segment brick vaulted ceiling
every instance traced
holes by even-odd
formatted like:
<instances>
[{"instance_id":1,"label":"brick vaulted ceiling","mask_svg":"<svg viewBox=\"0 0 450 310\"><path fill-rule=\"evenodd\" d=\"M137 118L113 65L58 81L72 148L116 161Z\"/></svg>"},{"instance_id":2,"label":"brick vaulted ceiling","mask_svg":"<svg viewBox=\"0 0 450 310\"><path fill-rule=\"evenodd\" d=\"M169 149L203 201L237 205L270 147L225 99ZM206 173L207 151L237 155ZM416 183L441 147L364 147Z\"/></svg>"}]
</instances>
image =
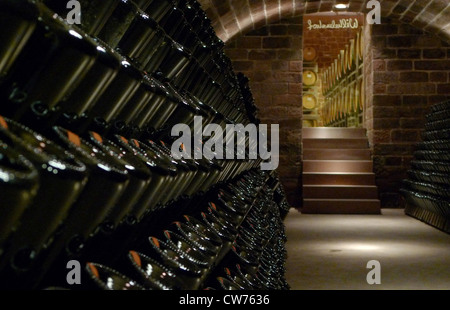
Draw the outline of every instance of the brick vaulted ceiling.
<instances>
[{"instance_id":1,"label":"brick vaulted ceiling","mask_svg":"<svg viewBox=\"0 0 450 310\"><path fill-rule=\"evenodd\" d=\"M362 12L366 13L370 10L366 6L369 0L198 0L210 18L218 36L225 42L233 38L282 19L306 14L332 11L334 4L339 3L349 4L347 12ZM382 17L409 24L438 36L445 41L450 41L450 0L380 0Z\"/></svg>"}]
</instances>

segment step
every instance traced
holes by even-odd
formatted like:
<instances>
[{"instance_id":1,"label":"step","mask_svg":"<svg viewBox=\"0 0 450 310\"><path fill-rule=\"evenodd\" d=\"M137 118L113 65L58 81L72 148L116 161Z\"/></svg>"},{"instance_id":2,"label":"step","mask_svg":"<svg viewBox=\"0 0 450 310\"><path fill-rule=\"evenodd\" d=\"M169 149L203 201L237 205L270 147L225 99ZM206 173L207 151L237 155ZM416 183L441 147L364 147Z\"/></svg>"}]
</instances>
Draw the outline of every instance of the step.
<instances>
[{"instance_id":1,"label":"step","mask_svg":"<svg viewBox=\"0 0 450 310\"><path fill-rule=\"evenodd\" d=\"M375 173L343 173L307 172L303 172L303 184L306 185L375 185Z\"/></svg>"},{"instance_id":2,"label":"step","mask_svg":"<svg viewBox=\"0 0 450 310\"><path fill-rule=\"evenodd\" d=\"M337 128L320 127L316 128L302 128L302 137L309 139L321 139L328 138L332 139L341 138L367 138L367 132L365 128Z\"/></svg>"},{"instance_id":3,"label":"step","mask_svg":"<svg viewBox=\"0 0 450 310\"><path fill-rule=\"evenodd\" d=\"M342 139L331 139L327 138L321 139L312 139L306 138L308 139L303 139L303 149L368 149L369 147L367 138Z\"/></svg>"},{"instance_id":4,"label":"step","mask_svg":"<svg viewBox=\"0 0 450 310\"><path fill-rule=\"evenodd\" d=\"M303 205L300 211L304 214L381 214L381 205L379 200L375 199L303 199Z\"/></svg>"},{"instance_id":5,"label":"step","mask_svg":"<svg viewBox=\"0 0 450 310\"><path fill-rule=\"evenodd\" d=\"M306 172L373 172L373 161L357 161L351 160L353 161L339 160L304 160L303 165L303 171Z\"/></svg>"},{"instance_id":6,"label":"step","mask_svg":"<svg viewBox=\"0 0 450 310\"><path fill-rule=\"evenodd\" d=\"M306 160L371 160L372 155L370 149L303 149L303 159Z\"/></svg>"},{"instance_id":7,"label":"step","mask_svg":"<svg viewBox=\"0 0 450 310\"><path fill-rule=\"evenodd\" d=\"M310 185L303 185L303 197L306 199L347 199L378 199L378 190L376 186L372 185Z\"/></svg>"}]
</instances>

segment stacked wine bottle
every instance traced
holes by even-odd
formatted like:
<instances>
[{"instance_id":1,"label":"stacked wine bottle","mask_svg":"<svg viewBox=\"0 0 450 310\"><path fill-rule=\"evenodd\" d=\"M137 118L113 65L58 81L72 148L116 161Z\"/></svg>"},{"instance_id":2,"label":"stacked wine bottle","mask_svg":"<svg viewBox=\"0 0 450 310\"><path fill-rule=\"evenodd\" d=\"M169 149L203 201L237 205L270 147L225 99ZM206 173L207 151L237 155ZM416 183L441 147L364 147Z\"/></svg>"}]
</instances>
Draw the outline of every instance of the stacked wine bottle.
<instances>
[{"instance_id":1,"label":"stacked wine bottle","mask_svg":"<svg viewBox=\"0 0 450 310\"><path fill-rule=\"evenodd\" d=\"M408 172L408 179L404 181L404 185L401 191L407 202L406 213L442 230L450 234L450 152L450 101L446 101L432 106L431 111L427 116L427 122L425 126L425 130L422 135L423 141L418 144L411 164L411 168Z\"/></svg>"},{"instance_id":2,"label":"stacked wine bottle","mask_svg":"<svg viewBox=\"0 0 450 310\"><path fill-rule=\"evenodd\" d=\"M175 158L170 148L175 138L170 133L175 124L186 124L194 133L195 117L201 115L202 125L217 124L225 130L227 124L249 124L258 122L247 78L235 74L230 61L223 52L224 43L216 36L209 20L197 1L151 0L81 0L81 24L69 24L64 18L68 12L65 1L49 0L0 0L0 101L0 285L3 289L41 289L47 287L110 289L206 289L289 288L284 279L285 239L282 220L289 208L275 171L260 172L261 159L194 159L196 150L185 150L191 157ZM67 264L71 261L82 262L84 269L82 285L72 286L67 282ZM223 138L224 145L237 137L235 132ZM249 150L250 140L243 141Z\"/></svg>"},{"instance_id":3,"label":"stacked wine bottle","mask_svg":"<svg viewBox=\"0 0 450 310\"><path fill-rule=\"evenodd\" d=\"M286 239L283 223L280 216L280 206L271 199L275 191L265 182L270 176L268 172L250 171L235 182L227 184L216 190L210 199L196 204L196 208L190 208L190 212L173 218L173 222L165 224L151 234L141 234L142 238L131 244L127 244L121 255L112 255L120 259L113 260L109 257L99 257L94 261L87 261L85 275L88 287L100 289L137 289L196 290L200 289L217 290L278 290L290 288L285 279L284 263L286 256L285 244ZM116 253L113 250L107 253Z\"/></svg>"}]
</instances>

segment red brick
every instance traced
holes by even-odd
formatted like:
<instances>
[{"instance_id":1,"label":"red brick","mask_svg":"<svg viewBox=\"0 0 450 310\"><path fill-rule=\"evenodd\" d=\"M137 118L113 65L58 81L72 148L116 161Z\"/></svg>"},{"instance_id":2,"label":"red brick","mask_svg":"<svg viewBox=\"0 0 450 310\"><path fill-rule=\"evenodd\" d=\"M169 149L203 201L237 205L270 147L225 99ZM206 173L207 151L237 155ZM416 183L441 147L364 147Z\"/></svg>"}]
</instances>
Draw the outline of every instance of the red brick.
<instances>
[{"instance_id":1,"label":"red brick","mask_svg":"<svg viewBox=\"0 0 450 310\"><path fill-rule=\"evenodd\" d=\"M373 105L376 106L397 106L401 104L401 98L400 96L388 95L376 95L374 96L373 97Z\"/></svg>"},{"instance_id":2,"label":"red brick","mask_svg":"<svg viewBox=\"0 0 450 310\"><path fill-rule=\"evenodd\" d=\"M391 141L394 142L415 142L419 141L419 131L417 130L392 130L391 135Z\"/></svg>"},{"instance_id":3,"label":"red brick","mask_svg":"<svg viewBox=\"0 0 450 310\"><path fill-rule=\"evenodd\" d=\"M385 84L390 84L398 82L399 78L399 74L396 72L392 72L389 71L385 72L374 72L374 83Z\"/></svg>"},{"instance_id":4,"label":"red brick","mask_svg":"<svg viewBox=\"0 0 450 310\"><path fill-rule=\"evenodd\" d=\"M376 94L385 94L387 89L387 86L384 84L374 84L373 87L373 93Z\"/></svg>"},{"instance_id":5,"label":"red brick","mask_svg":"<svg viewBox=\"0 0 450 310\"><path fill-rule=\"evenodd\" d=\"M398 128L407 129L423 129L425 125L425 119L420 116L419 117L411 118L404 118L400 119L400 127Z\"/></svg>"},{"instance_id":6,"label":"red brick","mask_svg":"<svg viewBox=\"0 0 450 310\"><path fill-rule=\"evenodd\" d=\"M423 52L423 58L426 59L445 59L446 57L446 50L444 49L424 49Z\"/></svg>"},{"instance_id":7,"label":"red brick","mask_svg":"<svg viewBox=\"0 0 450 310\"><path fill-rule=\"evenodd\" d=\"M436 47L440 47L442 46L442 42L438 37L431 35L422 35L420 36L415 36L415 42L413 42L413 45L417 47L432 48Z\"/></svg>"},{"instance_id":8,"label":"red brick","mask_svg":"<svg viewBox=\"0 0 450 310\"><path fill-rule=\"evenodd\" d=\"M413 153L415 146L416 145L411 144L399 143L395 144L391 143L381 143L374 145L374 154L377 155L409 155Z\"/></svg>"},{"instance_id":9,"label":"red brick","mask_svg":"<svg viewBox=\"0 0 450 310\"><path fill-rule=\"evenodd\" d=\"M374 129L378 130L383 129L392 129L399 128L400 122L398 118L374 118L373 123Z\"/></svg>"},{"instance_id":10,"label":"red brick","mask_svg":"<svg viewBox=\"0 0 450 310\"><path fill-rule=\"evenodd\" d=\"M251 50L249 53L249 60L264 60L275 59L276 57L276 51L274 50Z\"/></svg>"},{"instance_id":11,"label":"red brick","mask_svg":"<svg viewBox=\"0 0 450 310\"><path fill-rule=\"evenodd\" d=\"M373 133L373 141L375 144L384 143L390 142L390 130L374 130Z\"/></svg>"},{"instance_id":12,"label":"red brick","mask_svg":"<svg viewBox=\"0 0 450 310\"><path fill-rule=\"evenodd\" d=\"M372 62L373 66L373 70L376 71L385 71L386 69L386 64L384 60L382 59L377 59Z\"/></svg>"},{"instance_id":13,"label":"red brick","mask_svg":"<svg viewBox=\"0 0 450 310\"><path fill-rule=\"evenodd\" d=\"M440 95L430 95L432 96L428 96L428 101L429 105L437 104L448 100L448 96Z\"/></svg>"},{"instance_id":14,"label":"red brick","mask_svg":"<svg viewBox=\"0 0 450 310\"><path fill-rule=\"evenodd\" d=\"M425 60L423 61L415 61L414 66L416 70L428 70L445 71L449 71L450 69L450 60Z\"/></svg>"},{"instance_id":15,"label":"red brick","mask_svg":"<svg viewBox=\"0 0 450 310\"><path fill-rule=\"evenodd\" d=\"M279 82L283 82L296 83L302 82L302 75L301 73L289 72L275 72L273 75L274 79Z\"/></svg>"},{"instance_id":16,"label":"red brick","mask_svg":"<svg viewBox=\"0 0 450 310\"><path fill-rule=\"evenodd\" d=\"M289 87L288 83L265 83L261 89L261 94L266 95L274 95L287 94L288 92L288 87Z\"/></svg>"},{"instance_id":17,"label":"red brick","mask_svg":"<svg viewBox=\"0 0 450 310\"><path fill-rule=\"evenodd\" d=\"M272 61L268 60L262 60L260 61L253 61L254 66L255 70L262 71L271 71L272 69Z\"/></svg>"},{"instance_id":18,"label":"red brick","mask_svg":"<svg viewBox=\"0 0 450 310\"><path fill-rule=\"evenodd\" d=\"M388 71L403 70L412 70L413 68L413 63L412 61L402 60L389 60L387 63L387 69Z\"/></svg>"},{"instance_id":19,"label":"red brick","mask_svg":"<svg viewBox=\"0 0 450 310\"><path fill-rule=\"evenodd\" d=\"M290 61L289 67L290 71L295 72L299 72L303 70L303 62L301 61Z\"/></svg>"},{"instance_id":20,"label":"red brick","mask_svg":"<svg viewBox=\"0 0 450 310\"><path fill-rule=\"evenodd\" d=\"M397 51L396 49L384 48L378 48L374 50L373 51L373 55L374 59L395 59L396 57Z\"/></svg>"},{"instance_id":21,"label":"red brick","mask_svg":"<svg viewBox=\"0 0 450 310\"><path fill-rule=\"evenodd\" d=\"M428 96L423 96L415 95L413 96L403 96L403 98L402 105L407 106L426 106L428 102Z\"/></svg>"},{"instance_id":22,"label":"red brick","mask_svg":"<svg viewBox=\"0 0 450 310\"><path fill-rule=\"evenodd\" d=\"M273 96L273 102L275 105L286 106L301 106L302 100L302 96L300 95L296 95L288 94L286 95L277 95Z\"/></svg>"},{"instance_id":23,"label":"red brick","mask_svg":"<svg viewBox=\"0 0 450 310\"><path fill-rule=\"evenodd\" d=\"M301 83L289 83L289 94L302 94L303 90L303 84Z\"/></svg>"},{"instance_id":24,"label":"red brick","mask_svg":"<svg viewBox=\"0 0 450 310\"><path fill-rule=\"evenodd\" d=\"M289 71L289 61L273 61L272 64L272 70L279 71Z\"/></svg>"},{"instance_id":25,"label":"red brick","mask_svg":"<svg viewBox=\"0 0 450 310\"><path fill-rule=\"evenodd\" d=\"M253 71L252 74L252 81L257 82L271 81L272 79L272 72L270 71Z\"/></svg>"},{"instance_id":26,"label":"red brick","mask_svg":"<svg viewBox=\"0 0 450 310\"><path fill-rule=\"evenodd\" d=\"M447 82L447 78L448 74L445 72L431 72L430 75L430 82L445 83Z\"/></svg>"},{"instance_id":27,"label":"red brick","mask_svg":"<svg viewBox=\"0 0 450 310\"><path fill-rule=\"evenodd\" d=\"M403 59L420 59L422 51L419 49L399 49L397 52L397 54L398 58Z\"/></svg>"},{"instance_id":28,"label":"red brick","mask_svg":"<svg viewBox=\"0 0 450 310\"><path fill-rule=\"evenodd\" d=\"M429 78L429 76L427 72L401 72L399 81L402 82L428 82Z\"/></svg>"},{"instance_id":29,"label":"red brick","mask_svg":"<svg viewBox=\"0 0 450 310\"><path fill-rule=\"evenodd\" d=\"M388 166L402 166L403 161L403 157L395 156L386 156L385 159L385 165ZM416 133L417 135L417 132Z\"/></svg>"},{"instance_id":30,"label":"red brick","mask_svg":"<svg viewBox=\"0 0 450 310\"><path fill-rule=\"evenodd\" d=\"M440 94L445 94L450 95L450 84L448 83L446 84L438 84L437 87L437 93Z\"/></svg>"},{"instance_id":31,"label":"red brick","mask_svg":"<svg viewBox=\"0 0 450 310\"><path fill-rule=\"evenodd\" d=\"M225 53L230 59L235 60L247 60L248 58L248 50L246 49L235 48L225 49Z\"/></svg>"},{"instance_id":32,"label":"red brick","mask_svg":"<svg viewBox=\"0 0 450 310\"><path fill-rule=\"evenodd\" d=\"M279 122L280 128L280 131L285 130L293 129L298 128L301 126L302 120L298 118L293 118L291 119L280 120ZM295 150L292 148L290 148L290 152L292 152ZM290 144L291 146L293 145L291 144ZM281 135L281 132L280 133Z\"/></svg>"},{"instance_id":33,"label":"red brick","mask_svg":"<svg viewBox=\"0 0 450 310\"><path fill-rule=\"evenodd\" d=\"M281 50L277 50L277 58L280 60L301 60L302 58L302 51L297 49L292 50L286 49L279 49Z\"/></svg>"},{"instance_id":34,"label":"red brick","mask_svg":"<svg viewBox=\"0 0 450 310\"><path fill-rule=\"evenodd\" d=\"M281 35L287 35L288 33L288 25L271 25L270 28L270 35L274 36Z\"/></svg>"},{"instance_id":35,"label":"red brick","mask_svg":"<svg viewBox=\"0 0 450 310\"><path fill-rule=\"evenodd\" d=\"M269 28L267 27L263 27L253 30L246 34L246 36L265 36L269 35Z\"/></svg>"},{"instance_id":36,"label":"red brick","mask_svg":"<svg viewBox=\"0 0 450 310\"><path fill-rule=\"evenodd\" d=\"M436 85L432 83L403 83L405 84L388 85L388 93L393 94L434 94L436 91Z\"/></svg>"},{"instance_id":37,"label":"red brick","mask_svg":"<svg viewBox=\"0 0 450 310\"><path fill-rule=\"evenodd\" d=\"M264 39L263 37L263 42L262 47L265 48L271 49L274 48L278 49L279 48L290 48L291 46L291 42L290 37L265 37Z\"/></svg>"},{"instance_id":38,"label":"red brick","mask_svg":"<svg viewBox=\"0 0 450 310\"><path fill-rule=\"evenodd\" d=\"M387 37L387 46L390 47L396 48L403 47L401 48L407 47L411 47L413 46L413 42L415 41L413 36L410 36L400 35L398 36L391 36Z\"/></svg>"},{"instance_id":39,"label":"red brick","mask_svg":"<svg viewBox=\"0 0 450 310\"><path fill-rule=\"evenodd\" d=\"M249 71L254 69L253 62L254 61L233 61L233 69L236 71Z\"/></svg>"},{"instance_id":40,"label":"red brick","mask_svg":"<svg viewBox=\"0 0 450 310\"><path fill-rule=\"evenodd\" d=\"M420 29L417 29L407 24L399 24L398 27L398 33L401 34L419 35L422 35L423 33L424 32Z\"/></svg>"},{"instance_id":41,"label":"red brick","mask_svg":"<svg viewBox=\"0 0 450 310\"><path fill-rule=\"evenodd\" d=\"M262 39L259 37L251 37L245 36L237 39L237 47L245 49L260 49L262 46Z\"/></svg>"}]
</instances>

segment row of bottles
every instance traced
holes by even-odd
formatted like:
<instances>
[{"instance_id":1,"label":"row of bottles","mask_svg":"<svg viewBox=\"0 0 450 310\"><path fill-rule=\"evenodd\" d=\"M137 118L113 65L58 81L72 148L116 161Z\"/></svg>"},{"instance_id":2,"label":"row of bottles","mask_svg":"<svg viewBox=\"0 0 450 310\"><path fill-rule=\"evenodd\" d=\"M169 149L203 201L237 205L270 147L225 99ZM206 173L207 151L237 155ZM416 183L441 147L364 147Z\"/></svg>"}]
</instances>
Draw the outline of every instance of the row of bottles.
<instances>
[{"instance_id":1,"label":"row of bottles","mask_svg":"<svg viewBox=\"0 0 450 310\"><path fill-rule=\"evenodd\" d=\"M203 12L195 1L147 1L137 4L131 1L117 0L107 4L102 1L80 1L83 19L80 25L70 25L61 18L67 10L61 1L46 0L42 2L2 0L2 41L7 42L0 52L0 92L5 105L2 109L1 114L14 120L24 122L33 127L39 127L43 123L63 126L81 135L91 129L103 134L111 132L134 136L167 134L173 124L179 122L192 123L193 114L221 122L248 123L238 81L230 62L223 52L223 43L215 35Z\"/></svg>"},{"instance_id":2,"label":"row of bottles","mask_svg":"<svg viewBox=\"0 0 450 310\"><path fill-rule=\"evenodd\" d=\"M425 130L422 134L423 141L418 144L414 153L414 157L411 163L411 168L408 172L408 179L404 180L401 191L408 205L406 209L407 213L443 230L450 233L450 193L449 189L450 179L450 158L449 154L450 146L450 102L446 101L435 105L431 108L431 112L426 116L427 120Z\"/></svg>"},{"instance_id":3,"label":"row of bottles","mask_svg":"<svg viewBox=\"0 0 450 310\"><path fill-rule=\"evenodd\" d=\"M128 139L119 135L109 139L95 132L80 136L62 127L54 126L47 137L13 120L1 117L0 135L2 160L1 170L2 176L1 190L6 198L2 203L2 230L0 236L0 274L5 286L14 286L12 278L18 281L17 285L30 285L39 278L35 273L46 273L55 261L77 257L91 248L95 250L99 249L98 244L113 242L116 247L139 234L140 228L149 226L148 220L161 214L177 214L186 210L201 197L220 184L234 179L246 171L256 168L259 161L229 160L195 160L175 159L162 141Z\"/></svg>"},{"instance_id":4,"label":"row of bottles","mask_svg":"<svg viewBox=\"0 0 450 310\"><path fill-rule=\"evenodd\" d=\"M216 37L210 22L196 1L146 0L80 1L82 16L80 25L70 25L60 16L66 16L65 1L0 0L0 38L4 43L0 48L0 191L2 198L0 220L0 288L34 289L61 283L59 276L70 260L90 261L115 265L114 259L127 252L135 259L143 239L148 246L149 235L159 233L163 226L197 210L215 193L227 185L239 199L250 184L238 178L244 175L263 180L258 170L262 160L219 159L195 158L196 147L182 150L191 155L190 159L173 157L171 129L176 124L186 124L194 132L195 116L201 116L201 125L218 124L224 132L227 124L258 123L255 106L245 77L236 75L223 51L224 44ZM229 132L223 135L224 148L237 138L250 150L252 140ZM285 210L289 207L278 191L276 199ZM163 271L171 266L167 260L159 263ZM227 217L239 216L232 209L227 209ZM209 209L202 210L214 226L220 225L210 220ZM202 146L214 139L203 137ZM246 185L234 192L240 181ZM89 270L101 270L92 263Z\"/></svg>"},{"instance_id":5,"label":"row of bottles","mask_svg":"<svg viewBox=\"0 0 450 310\"><path fill-rule=\"evenodd\" d=\"M244 175L234 183L228 183L216 191L188 214L172 217L173 222L160 223L157 229L148 230L145 237L127 245L122 251L112 251L114 257L97 257L94 262L88 255L83 262L84 272L80 289L113 290L266 290L270 289L284 290L290 288L286 282L284 263L286 255L285 244L286 238L278 204L273 201L274 190L268 181L273 178L269 173L253 170ZM71 289L56 281L50 287L60 289ZM59 275L62 280L64 275Z\"/></svg>"},{"instance_id":6,"label":"row of bottles","mask_svg":"<svg viewBox=\"0 0 450 310\"><path fill-rule=\"evenodd\" d=\"M322 89L325 101L321 109L322 118L327 126L340 127L357 127L361 125L361 113L363 110L365 98L364 69L364 27L360 27L354 38L350 40L337 56L330 66L323 71L322 75Z\"/></svg>"}]
</instances>

